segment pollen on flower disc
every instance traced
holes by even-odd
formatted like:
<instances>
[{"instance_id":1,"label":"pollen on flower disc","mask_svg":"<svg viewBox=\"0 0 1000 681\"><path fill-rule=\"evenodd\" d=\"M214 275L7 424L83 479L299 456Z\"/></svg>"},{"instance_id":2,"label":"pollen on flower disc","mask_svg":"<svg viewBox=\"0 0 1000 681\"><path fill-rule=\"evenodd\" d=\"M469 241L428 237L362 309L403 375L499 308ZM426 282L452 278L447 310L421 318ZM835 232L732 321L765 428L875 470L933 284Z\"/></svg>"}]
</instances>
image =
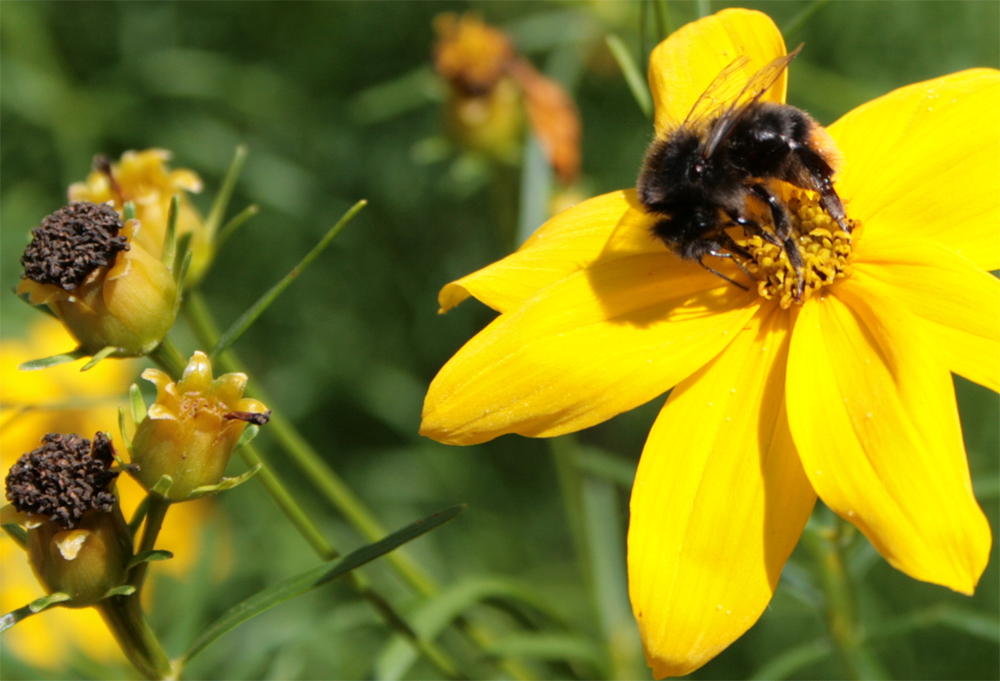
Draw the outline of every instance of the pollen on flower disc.
<instances>
[{"instance_id":1,"label":"pollen on flower disc","mask_svg":"<svg viewBox=\"0 0 1000 681\"><path fill-rule=\"evenodd\" d=\"M24 268L23 277L42 284L54 284L69 292L80 286L93 271L112 263L118 252L130 249L125 237L119 234L123 226L122 219L110 205L85 202L74 202L56 211L45 218L40 225L32 230L32 239L20 260Z\"/></svg>"},{"instance_id":2,"label":"pollen on flower disc","mask_svg":"<svg viewBox=\"0 0 1000 681\"><path fill-rule=\"evenodd\" d=\"M67 529L75 528L86 511L93 509L110 512L115 501L114 493L106 489L119 474L109 469L115 452L105 433L98 432L92 442L75 434L48 434L43 437L42 446L22 456L11 468L6 478L6 497L18 511L49 518Z\"/></svg>"}]
</instances>

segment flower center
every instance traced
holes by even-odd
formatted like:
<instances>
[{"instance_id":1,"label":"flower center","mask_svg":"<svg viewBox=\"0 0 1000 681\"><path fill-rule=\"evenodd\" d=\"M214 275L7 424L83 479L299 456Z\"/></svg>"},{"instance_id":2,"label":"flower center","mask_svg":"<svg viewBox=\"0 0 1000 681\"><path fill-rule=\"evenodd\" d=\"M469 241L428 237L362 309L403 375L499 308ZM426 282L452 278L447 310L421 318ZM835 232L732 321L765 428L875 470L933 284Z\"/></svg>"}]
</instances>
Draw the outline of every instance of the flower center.
<instances>
[{"instance_id":1,"label":"flower center","mask_svg":"<svg viewBox=\"0 0 1000 681\"><path fill-rule=\"evenodd\" d=\"M802 304L822 288L851 275L853 258L852 237L857 237L861 230L861 223L850 219L851 233L845 232L821 206L817 194L796 188L791 190L785 204L791 224L791 236L798 248L802 261L802 268L796 268L790 259L786 248L774 244L755 234L735 241L751 254L752 259L743 264L756 281L759 295L767 300L778 300L781 307L787 310L793 303Z\"/></svg>"}]
</instances>

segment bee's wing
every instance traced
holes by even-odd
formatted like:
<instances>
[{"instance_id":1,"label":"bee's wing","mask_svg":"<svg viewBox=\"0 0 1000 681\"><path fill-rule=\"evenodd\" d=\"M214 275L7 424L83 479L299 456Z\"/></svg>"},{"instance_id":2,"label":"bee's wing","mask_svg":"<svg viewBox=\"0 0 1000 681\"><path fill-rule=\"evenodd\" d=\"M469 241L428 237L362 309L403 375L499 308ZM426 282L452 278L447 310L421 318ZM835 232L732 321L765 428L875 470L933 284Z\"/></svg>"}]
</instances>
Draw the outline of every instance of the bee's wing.
<instances>
[{"instance_id":1,"label":"bee's wing","mask_svg":"<svg viewBox=\"0 0 1000 681\"><path fill-rule=\"evenodd\" d=\"M801 43L796 49L785 55L775 59L755 73L747 82L740 93L732 99L729 107L720 115L706 140L703 150L704 159L710 157L718 147L728 136L735 125L777 80L802 48Z\"/></svg>"},{"instance_id":2,"label":"bee's wing","mask_svg":"<svg viewBox=\"0 0 1000 681\"><path fill-rule=\"evenodd\" d=\"M736 99L745 85L742 76L745 66L751 61L746 55L742 55L731 62L717 75L696 101L681 126L697 132L705 129L717 113L728 103Z\"/></svg>"}]
</instances>

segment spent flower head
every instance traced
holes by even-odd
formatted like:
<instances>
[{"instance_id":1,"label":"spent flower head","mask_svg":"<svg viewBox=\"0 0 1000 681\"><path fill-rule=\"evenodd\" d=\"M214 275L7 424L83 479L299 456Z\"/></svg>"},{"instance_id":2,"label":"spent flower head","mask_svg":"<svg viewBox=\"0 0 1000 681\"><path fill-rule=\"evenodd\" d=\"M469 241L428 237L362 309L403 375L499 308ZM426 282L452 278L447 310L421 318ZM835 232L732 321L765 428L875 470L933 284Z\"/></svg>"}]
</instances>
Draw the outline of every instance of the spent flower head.
<instances>
[{"instance_id":1,"label":"spent flower head","mask_svg":"<svg viewBox=\"0 0 1000 681\"><path fill-rule=\"evenodd\" d=\"M115 455L109 438L99 431L92 441L73 434L46 434L41 446L23 455L6 475L6 497L20 514L20 520L27 530L26 546L30 564L38 579L49 593L62 592L70 597L63 605L69 607L83 607L91 605L104 597L108 591L124 582L128 562L132 555L131 538L113 490L113 483L118 474L110 470Z\"/></svg>"},{"instance_id":2,"label":"spent flower head","mask_svg":"<svg viewBox=\"0 0 1000 681\"><path fill-rule=\"evenodd\" d=\"M157 386L157 399L149 408L146 418L139 424L132 443L132 474L147 490L154 490L165 475L169 477L169 485L161 494L170 501L188 500L197 489L219 483L235 447L248 423L260 425L267 422L270 413L259 400L242 397L248 377L241 373L226 373L214 379L211 363L204 353L195 351L180 380L176 382L159 369L146 369L141 376Z\"/></svg>"},{"instance_id":3,"label":"spent flower head","mask_svg":"<svg viewBox=\"0 0 1000 681\"><path fill-rule=\"evenodd\" d=\"M471 445L509 432L544 438L583 429L647 402L673 388L646 442L633 487L628 541L629 591L649 664L657 677L687 674L703 665L754 624L773 596L780 574L818 498L862 532L891 565L913 577L971 594L987 563L991 544L990 526L973 496L950 371L997 391L1000 383L1000 281L988 272L1000 266L1000 73L977 68L898 89L845 115L826 130L844 159L834 183L855 232L843 234L814 193L778 184L804 264L802 295L786 250L733 228L730 235L751 255L743 271L723 261L718 270L734 281L754 277L747 291L670 252L652 230L660 217L647 211L630 189L586 200L547 222L513 255L444 287L439 298L443 312L472 295L502 314L448 362L431 384L424 404L422 433L442 442ZM781 34L766 14L732 8L683 27L653 50L649 73L658 139L681 127L706 87L728 66L738 62L750 75L786 53ZM764 93L762 101L785 102L785 74Z\"/></svg>"},{"instance_id":4,"label":"spent flower head","mask_svg":"<svg viewBox=\"0 0 1000 681\"><path fill-rule=\"evenodd\" d=\"M49 215L32 232L33 237L21 259L24 270L17 292L34 305L45 305L60 319L86 352L93 355L110 346L118 357L138 356L147 353L159 343L174 323L178 289L169 268L137 242L136 237L141 231L138 220L123 221L109 205L76 201Z\"/></svg>"}]
</instances>

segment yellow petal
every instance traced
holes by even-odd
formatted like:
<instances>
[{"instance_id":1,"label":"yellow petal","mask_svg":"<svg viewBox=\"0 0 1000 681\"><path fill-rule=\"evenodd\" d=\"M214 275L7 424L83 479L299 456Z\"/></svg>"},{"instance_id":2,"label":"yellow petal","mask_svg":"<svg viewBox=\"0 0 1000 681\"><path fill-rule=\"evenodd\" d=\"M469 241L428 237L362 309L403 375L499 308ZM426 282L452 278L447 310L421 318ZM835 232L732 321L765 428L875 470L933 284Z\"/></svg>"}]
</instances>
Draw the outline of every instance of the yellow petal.
<instances>
[{"instance_id":1,"label":"yellow petal","mask_svg":"<svg viewBox=\"0 0 1000 681\"><path fill-rule=\"evenodd\" d=\"M949 370L995 391L1000 391L1000 280L944 246L930 240L887 237L879 239L865 239L854 264L856 284L879 296L902 305L926 322L919 335Z\"/></svg>"},{"instance_id":2,"label":"yellow petal","mask_svg":"<svg viewBox=\"0 0 1000 681\"><path fill-rule=\"evenodd\" d=\"M811 484L825 503L860 529L891 565L915 578L971 594L988 560L991 542L989 525L973 496L951 378L925 339L917 337L921 324L902 307L876 297L850 279L838 285L836 293L803 305L794 327L789 355L787 382L787 404L790 429Z\"/></svg>"},{"instance_id":3,"label":"yellow petal","mask_svg":"<svg viewBox=\"0 0 1000 681\"><path fill-rule=\"evenodd\" d=\"M656 678L687 674L708 662L755 623L774 594L783 565L794 548L817 498L804 474L789 433L784 405L784 378L789 336L789 314L772 304L761 309L734 341L712 362L677 386L657 419L643 452L632 493L628 549L630 594L649 663Z\"/></svg>"},{"instance_id":4,"label":"yellow petal","mask_svg":"<svg viewBox=\"0 0 1000 681\"><path fill-rule=\"evenodd\" d=\"M685 119L696 101L722 70L740 56L745 55L750 59L742 72L748 77L770 62L786 53L783 39L778 29L767 15L757 11L737 8L728 9L686 25L674 33L656 47L650 56L649 81L655 106L655 128L657 137L662 137L679 126ZM787 76L787 70L763 96L763 100L783 103L785 99Z\"/></svg>"},{"instance_id":5,"label":"yellow petal","mask_svg":"<svg viewBox=\"0 0 1000 681\"><path fill-rule=\"evenodd\" d=\"M613 192L587 200L555 216L543 225L512 255L445 286L439 296L441 311L445 312L472 295L495 310L505 312L549 285L587 266L598 257L612 233L621 222L648 225L652 223L636 200L634 190Z\"/></svg>"},{"instance_id":6,"label":"yellow petal","mask_svg":"<svg viewBox=\"0 0 1000 681\"><path fill-rule=\"evenodd\" d=\"M756 296L723 282L693 263L683 262L668 252L613 260L567 276L497 320L466 344L445 366L431 384L424 405L422 434L453 445L482 442L506 433L545 437L578 430L593 425L656 397L706 363L724 347L754 311Z\"/></svg>"},{"instance_id":7,"label":"yellow petal","mask_svg":"<svg viewBox=\"0 0 1000 681\"><path fill-rule=\"evenodd\" d=\"M1000 268L1000 117L1000 72L989 69L973 69L901 88L868 103L845 115L828 129L843 154L845 165L836 185L850 216L862 220L867 235L894 235L902 239L920 236L934 239L976 263L981 268L990 270Z\"/></svg>"}]
</instances>

